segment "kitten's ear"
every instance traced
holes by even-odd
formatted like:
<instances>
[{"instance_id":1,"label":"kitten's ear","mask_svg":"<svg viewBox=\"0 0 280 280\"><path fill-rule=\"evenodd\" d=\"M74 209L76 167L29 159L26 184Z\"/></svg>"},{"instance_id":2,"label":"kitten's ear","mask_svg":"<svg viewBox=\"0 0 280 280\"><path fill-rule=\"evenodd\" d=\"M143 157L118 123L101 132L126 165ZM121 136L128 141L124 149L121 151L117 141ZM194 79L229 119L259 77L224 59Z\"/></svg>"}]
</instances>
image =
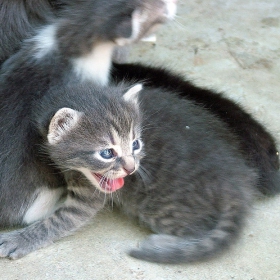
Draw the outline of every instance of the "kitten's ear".
<instances>
[{"instance_id":1,"label":"kitten's ear","mask_svg":"<svg viewBox=\"0 0 280 280\"><path fill-rule=\"evenodd\" d=\"M137 104L138 99L138 95L140 91L141 91L143 87L142 84L136 84L136 85L129 89L123 96L124 100L128 102L132 102L136 104Z\"/></svg>"},{"instance_id":2,"label":"kitten's ear","mask_svg":"<svg viewBox=\"0 0 280 280\"><path fill-rule=\"evenodd\" d=\"M82 113L69 108L60 108L55 114L51 120L47 137L49 143L51 144L55 144L59 142L63 137L66 134L75 127L82 115Z\"/></svg>"}]
</instances>

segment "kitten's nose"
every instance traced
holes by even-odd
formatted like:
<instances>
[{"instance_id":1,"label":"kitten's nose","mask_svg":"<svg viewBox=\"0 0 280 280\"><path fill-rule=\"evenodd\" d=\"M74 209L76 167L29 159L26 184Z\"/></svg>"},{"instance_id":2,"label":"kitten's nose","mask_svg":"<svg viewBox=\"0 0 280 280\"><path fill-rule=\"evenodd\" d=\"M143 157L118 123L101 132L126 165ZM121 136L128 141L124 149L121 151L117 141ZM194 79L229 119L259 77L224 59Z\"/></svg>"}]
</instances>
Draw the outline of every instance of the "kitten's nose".
<instances>
[{"instance_id":1,"label":"kitten's nose","mask_svg":"<svg viewBox=\"0 0 280 280\"><path fill-rule=\"evenodd\" d=\"M127 156L124 158L122 158L122 166L124 170L127 174L128 175L132 174L135 170L135 161L133 156Z\"/></svg>"}]
</instances>

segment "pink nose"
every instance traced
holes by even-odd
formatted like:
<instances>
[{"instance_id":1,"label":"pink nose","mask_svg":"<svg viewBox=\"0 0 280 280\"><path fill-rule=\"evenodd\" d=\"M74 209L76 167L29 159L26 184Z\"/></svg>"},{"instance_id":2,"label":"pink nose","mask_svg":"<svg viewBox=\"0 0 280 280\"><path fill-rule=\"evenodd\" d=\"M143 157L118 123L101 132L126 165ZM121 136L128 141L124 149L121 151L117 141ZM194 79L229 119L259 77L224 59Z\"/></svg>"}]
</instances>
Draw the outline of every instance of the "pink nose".
<instances>
[{"instance_id":1,"label":"pink nose","mask_svg":"<svg viewBox=\"0 0 280 280\"><path fill-rule=\"evenodd\" d=\"M123 169L127 174L128 175L132 174L135 170L135 161L133 157L134 156L128 156L122 159Z\"/></svg>"},{"instance_id":2,"label":"pink nose","mask_svg":"<svg viewBox=\"0 0 280 280\"><path fill-rule=\"evenodd\" d=\"M124 168L123 168L127 174L128 175L132 174L135 170L135 167L134 167L130 169Z\"/></svg>"}]
</instances>

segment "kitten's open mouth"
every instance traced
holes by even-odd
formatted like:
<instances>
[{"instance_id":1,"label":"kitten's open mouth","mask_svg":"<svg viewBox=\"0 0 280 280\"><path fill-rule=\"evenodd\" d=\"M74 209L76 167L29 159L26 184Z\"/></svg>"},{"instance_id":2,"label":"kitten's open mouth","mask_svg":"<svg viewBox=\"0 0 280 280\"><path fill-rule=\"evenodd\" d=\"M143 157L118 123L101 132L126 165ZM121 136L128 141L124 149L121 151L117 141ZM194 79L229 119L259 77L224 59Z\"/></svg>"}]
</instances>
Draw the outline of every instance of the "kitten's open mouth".
<instances>
[{"instance_id":1,"label":"kitten's open mouth","mask_svg":"<svg viewBox=\"0 0 280 280\"><path fill-rule=\"evenodd\" d=\"M106 192L113 192L123 187L124 183L124 178L120 178L110 179L100 174L95 173L91 172L91 173L95 178L98 181L100 188Z\"/></svg>"}]
</instances>

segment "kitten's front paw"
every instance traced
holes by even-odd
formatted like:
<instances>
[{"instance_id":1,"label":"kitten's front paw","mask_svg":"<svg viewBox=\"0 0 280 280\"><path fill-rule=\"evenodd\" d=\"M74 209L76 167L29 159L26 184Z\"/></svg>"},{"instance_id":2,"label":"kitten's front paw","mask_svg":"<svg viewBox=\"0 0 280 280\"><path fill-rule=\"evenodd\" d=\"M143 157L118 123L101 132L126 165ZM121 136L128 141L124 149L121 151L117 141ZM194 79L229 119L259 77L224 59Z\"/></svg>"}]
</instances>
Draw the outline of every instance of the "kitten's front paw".
<instances>
[{"instance_id":1,"label":"kitten's front paw","mask_svg":"<svg viewBox=\"0 0 280 280\"><path fill-rule=\"evenodd\" d=\"M12 231L14 232L0 234L0 257L7 257L11 259L18 259L26 255L35 249L35 245L36 241L32 244L32 241L25 239L21 231Z\"/></svg>"}]
</instances>

